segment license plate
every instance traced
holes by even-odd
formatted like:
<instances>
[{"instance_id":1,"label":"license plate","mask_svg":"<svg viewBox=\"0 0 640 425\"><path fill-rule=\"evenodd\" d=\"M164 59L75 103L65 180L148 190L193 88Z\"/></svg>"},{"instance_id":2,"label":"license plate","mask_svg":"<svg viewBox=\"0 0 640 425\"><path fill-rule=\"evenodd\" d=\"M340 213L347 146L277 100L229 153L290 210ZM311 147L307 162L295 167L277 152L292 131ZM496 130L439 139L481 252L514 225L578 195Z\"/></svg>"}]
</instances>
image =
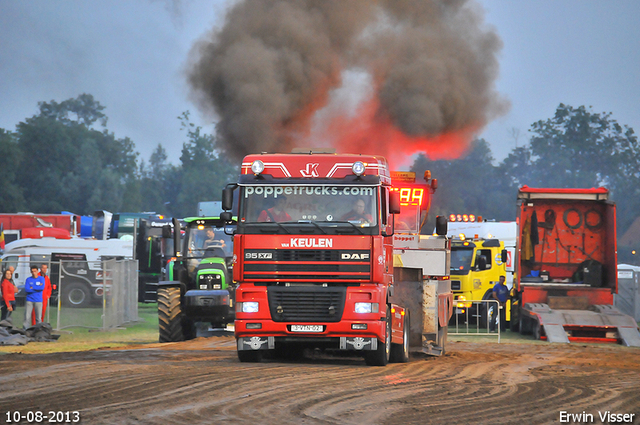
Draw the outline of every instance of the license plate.
<instances>
[{"instance_id":1,"label":"license plate","mask_svg":"<svg viewBox=\"0 0 640 425\"><path fill-rule=\"evenodd\" d=\"M314 332L316 333L323 332L323 326L321 325L291 325L291 331L294 332Z\"/></svg>"}]
</instances>

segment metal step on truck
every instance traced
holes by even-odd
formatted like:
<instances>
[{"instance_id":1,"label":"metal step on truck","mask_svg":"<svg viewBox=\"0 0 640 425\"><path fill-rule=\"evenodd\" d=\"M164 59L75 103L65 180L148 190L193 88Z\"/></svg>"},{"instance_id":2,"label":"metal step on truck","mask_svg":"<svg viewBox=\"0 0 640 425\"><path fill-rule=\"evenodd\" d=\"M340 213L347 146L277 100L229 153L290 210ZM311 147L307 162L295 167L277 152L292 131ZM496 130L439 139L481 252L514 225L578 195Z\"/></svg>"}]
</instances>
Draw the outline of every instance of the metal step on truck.
<instances>
[{"instance_id":1,"label":"metal step on truck","mask_svg":"<svg viewBox=\"0 0 640 425\"><path fill-rule=\"evenodd\" d=\"M239 208L234 243L233 279L238 285L235 292L235 332L239 361L258 362L266 355L280 357L298 356L307 348L335 351L349 351L363 356L368 365L385 366L389 361L408 362L411 342L416 341L432 354L443 354L446 337L446 325L451 313L451 294L448 278L449 241L446 235L446 219L440 236L425 238L417 234L421 208L427 207L435 183L418 187L393 186L386 159L371 155L343 154L307 149L285 154L248 155L244 158L238 182L227 186L223 193L223 210L231 210L234 190L238 190ZM413 203L414 235L399 218L404 204ZM396 245L395 229L402 224L402 245ZM226 211L220 217L231 222L232 214ZM437 273L428 266L438 261ZM405 280L413 283L401 289ZM407 300L413 301L416 306L408 307Z\"/></svg>"},{"instance_id":2,"label":"metal step on truck","mask_svg":"<svg viewBox=\"0 0 640 425\"><path fill-rule=\"evenodd\" d=\"M630 316L623 314L614 307L614 294L618 294L616 232L616 206L609 199L609 191L605 187L582 189L532 188L525 186L518 191L519 207L515 294L511 309L511 330L533 335L535 339L544 339L550 342L567 343L571 341L592 342L617 342L627 346L640 346L640 335L636 321Z\"/></svg>"}]
</instances>

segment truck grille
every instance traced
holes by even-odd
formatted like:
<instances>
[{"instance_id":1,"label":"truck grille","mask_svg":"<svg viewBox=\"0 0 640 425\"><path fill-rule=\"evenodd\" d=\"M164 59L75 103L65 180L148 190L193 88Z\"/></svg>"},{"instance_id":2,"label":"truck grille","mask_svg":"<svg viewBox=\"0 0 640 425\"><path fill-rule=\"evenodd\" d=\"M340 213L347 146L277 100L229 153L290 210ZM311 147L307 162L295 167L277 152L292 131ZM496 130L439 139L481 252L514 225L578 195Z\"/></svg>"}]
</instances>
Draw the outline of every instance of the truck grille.
<instances>
[{"instance_id":1,"label":"truck grille","mask_svg":"<svg viewBox=\"0 0 640 425\"><path fill-rule=\"evenodd\" d=\"M270 286L267 289L270 313L274 322L339 322L342 316L346 297L346 287L296 286L290 287Z\"/></svg>"},{"instance_id":2,"label":"truck grille","mask_svg":"<svg viewBox=\"0 0 640 425\"><path fill-rule=\"evenodd\" d=\"M370 250L289 250L285 249L273 250L246 249L244 253L244 280L252 280L257 282L274 281L306 282L355 281L363 282L371 280Z\"/></svg>"}]
</instances>

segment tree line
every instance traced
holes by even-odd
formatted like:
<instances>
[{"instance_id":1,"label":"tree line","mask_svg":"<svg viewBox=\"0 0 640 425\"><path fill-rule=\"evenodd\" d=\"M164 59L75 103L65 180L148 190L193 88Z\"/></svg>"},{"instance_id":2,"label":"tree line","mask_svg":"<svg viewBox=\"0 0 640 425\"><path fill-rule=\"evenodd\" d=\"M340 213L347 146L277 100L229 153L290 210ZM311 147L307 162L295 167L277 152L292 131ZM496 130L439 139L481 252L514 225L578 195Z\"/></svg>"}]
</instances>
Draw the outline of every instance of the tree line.
<instances>
[{"instance_id":1,"label":"tree line","mask_svg":"<svg viewBox=\"0 0 640 425\"><path fill-rule=\"evenodd\" d=\"M448 215L452 213L470 213L498 221L514 221L517 214L517 191L520 186L560 188L587 188L603 186L610 190L610 199L616 203L618 238L622 236L640 215L640 147L633 129L619 124L610 113L596 113L583 106L575 108L561 103L552 118L535 122L529 130L530 136L528 145L514 148L505 159L496 165L488 144L484 139L476 139L467 155L461 159L449 161L433 161L422 155L413 163L412 170L421 176L428 168L441 183L433 199L428 226L433 229L436 215ZM634 242L626 245L618 244L619 262L638 263L631 251L635 250L640 253L640 244Z\"/></svg>"},{"instance_id":2,"label":"tree line","mask_svg":"<svg viewBox=\"0 0 640 425\"><path fill-rule=\"evenodd\" d=\"M225 184L236 180L239 169L217 149L216 138L190 122L189 112L185 112L178 118L185 134L179 165L170 163L164 148L159 144L147 161L141 160L133 141L127 137L119 139L107 129L107 117L103 112L105 107L88 94L83 95L60 102L39 102L39 113L17 124L15 132L0 129L0 154L4 160L2 176L3 183L0 187L0 212L27 211L37 213L54 213L66 210L77 214L90 215L97 210L116 212L152 211L170 216L183 217L195 215L198 201L218 200Z\"/></svg>"},{"instance_id":3,"label":"tree line","mask_svg":"<svg viewBox=\"0 0 640 425\"><path fill-rule=\"evenodd\" d=\"M0 212L29 211L39 213L52 213L67 210L79 214L89 214L102 209L114 212L153 211L170 216L184 217L196 214L196 202L219 200L223 186L236 179L240 167L220 149L217 138L190 122L189 112L184 112L178 119L186 135L178 165L170 163L164 148L159 144L147 161L141 159L133 141L126 137L119 140L108 128L104 107L88 93L59 103L52 101L39 103L39 113L17 124L15 131L0 129L0 154L3 158ZM515 220L517 188L525 184L531 187L608 187L618 210L618 236L622 235L640 214L640 151L637 138L632 128L618 124L611 113L597 113L588 108L560 104L551 118L531 124L529 143L513 149L504 160L497 164L485 139L475 139L466 156L453 160L432 160L420 154L411 167L420 177L428 168L441 184L434 198L427 227L433 225L436 215L466 212L501 221ZM622 260L627 252L626 248L618 250Z\"/></svg>"}]
</instances>

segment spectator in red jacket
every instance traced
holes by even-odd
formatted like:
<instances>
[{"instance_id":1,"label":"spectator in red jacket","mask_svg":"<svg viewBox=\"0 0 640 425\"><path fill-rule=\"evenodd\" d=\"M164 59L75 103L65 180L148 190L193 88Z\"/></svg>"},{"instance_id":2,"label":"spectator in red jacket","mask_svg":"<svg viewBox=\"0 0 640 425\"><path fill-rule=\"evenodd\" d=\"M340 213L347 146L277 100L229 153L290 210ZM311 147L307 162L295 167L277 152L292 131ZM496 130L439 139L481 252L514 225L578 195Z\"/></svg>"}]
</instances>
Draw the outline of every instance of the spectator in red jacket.
<instances>
[{"instance_id":1,"label":"spectator in red jacket","mask_svg":"<svg viewBox=\"0 0 640 425\"><path fill-rule=\"evenodd\" d=\"M16 306L15 295L18 291L12 281L12 271L8 268L4 273L0 285L3 296L3 299L1 309L1 316L0 321L11 317L12 312L14 311Z\"/></svg>"},{"instance_id":2,"label":"spectator in red jacket","mask_svg":"<svg viewBox=\"0 0 640 425\"><path fill-rule=\"evenodd\" d=\"M40 270L39 276L43 277L45 281L45 285L44 289L42 293L43 300L42 307L42 314L41 321L44 322L45 315L52 292L53 288L49 277L47 274L48 268L48 264L42 264ZM35 309L32 314L32 325L36 325Z\"/></svg>"}]
</instances>

